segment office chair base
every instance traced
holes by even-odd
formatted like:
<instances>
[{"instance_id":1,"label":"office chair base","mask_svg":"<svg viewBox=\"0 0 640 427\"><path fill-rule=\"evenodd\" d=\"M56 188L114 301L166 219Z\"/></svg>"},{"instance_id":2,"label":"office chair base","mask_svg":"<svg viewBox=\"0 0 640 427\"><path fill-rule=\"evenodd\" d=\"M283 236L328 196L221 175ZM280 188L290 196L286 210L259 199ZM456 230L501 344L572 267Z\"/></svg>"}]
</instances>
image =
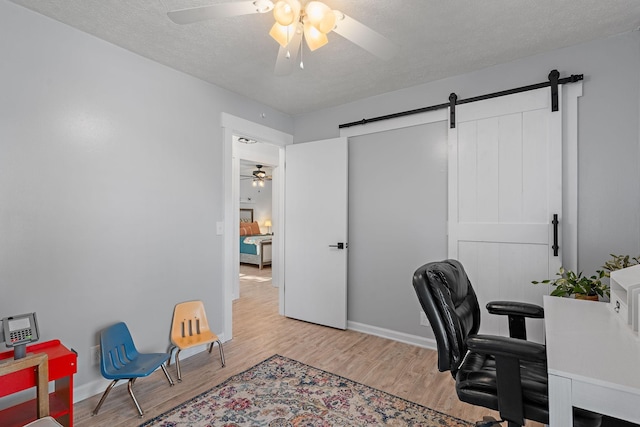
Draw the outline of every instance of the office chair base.
<instances>
[{"instance_id":1,"label":"office chair base","mask_svg":"<svg viewBox=\"0 0 640 427\"><path fill-rule=\"evenodd\" d=\"M483 420L482 421L478 421L475 423L475 427L490 427L501 426L501 423L505 421L503 420L497 420L493 417L489 416L483 416Z\"/></svg>"}]
</instances>

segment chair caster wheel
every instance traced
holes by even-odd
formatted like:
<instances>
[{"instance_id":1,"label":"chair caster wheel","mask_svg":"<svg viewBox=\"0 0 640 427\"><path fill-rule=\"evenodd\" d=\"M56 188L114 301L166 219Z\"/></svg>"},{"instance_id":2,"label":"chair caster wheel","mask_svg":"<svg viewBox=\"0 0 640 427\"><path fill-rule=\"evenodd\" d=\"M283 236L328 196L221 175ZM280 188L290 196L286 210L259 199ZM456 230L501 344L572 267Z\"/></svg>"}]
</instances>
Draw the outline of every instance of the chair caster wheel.
<instances>
[{"instance_id":1,"label":"chair caster wheel","mask_svg":"<svg viewBox=\"0 0 640 427\"><path fill-rule=\"evenodd\" d=\"M484 416L482 421L478 421L475 423L475 427L488 427L501 426L502 419L501 421L497 420L494 418L490 416Z\"/></svg>"}]
</instances>

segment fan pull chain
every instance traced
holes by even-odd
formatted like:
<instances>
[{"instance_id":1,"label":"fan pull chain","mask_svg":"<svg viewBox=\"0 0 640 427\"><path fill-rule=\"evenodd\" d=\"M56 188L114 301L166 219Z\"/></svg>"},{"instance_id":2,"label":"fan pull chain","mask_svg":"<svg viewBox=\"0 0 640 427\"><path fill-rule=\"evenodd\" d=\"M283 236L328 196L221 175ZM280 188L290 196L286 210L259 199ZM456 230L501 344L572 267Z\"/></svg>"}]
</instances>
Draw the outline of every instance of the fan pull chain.
<instances>
[{"instance_id":1,"label":"fan pull chain","mask_svg":"<svg viewBox=\"0 0 640 427\"><path fill-rule=\"evenodd\" d=\"M291 56L289 48L289 41L291 40L290 33L290 29L288 25L287 27L287 51L285 57L286 59L290 59Z\"/></svg>"},{"instance_id":2,"label":"fan pull chain","mask_svg":"<svg viewBox=\"0 0 640 427\"><path fill-rule=\"evenodd\" d=\"M303 36L300 40L300 63L299 65L302 70L304 69L303 58L303 53L304 47L303 49L303 44L302 42L304 37Z\"/></svg>"}]
</instances>

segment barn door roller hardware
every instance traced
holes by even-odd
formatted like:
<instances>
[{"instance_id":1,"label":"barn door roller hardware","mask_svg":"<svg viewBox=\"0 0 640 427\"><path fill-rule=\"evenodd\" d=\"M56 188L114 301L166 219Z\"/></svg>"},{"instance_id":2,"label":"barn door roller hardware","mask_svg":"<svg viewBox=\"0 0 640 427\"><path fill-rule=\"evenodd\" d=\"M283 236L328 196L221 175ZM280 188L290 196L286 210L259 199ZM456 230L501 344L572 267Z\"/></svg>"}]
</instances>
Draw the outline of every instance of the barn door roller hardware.
<instances>
[{"instance_id":1,"label":"barn door roller hardware","mask_svg":"<svg viewBox=\"0 0 640 427\"><path fill-rule=\"evenodd\" d=\"M449 104L450 110L450 128L455 128L456 119L455 118L455 106L457 102L457 96L455 93L451 93L449 97L450 105Z\"/></svg>"},{"instance_id":2,"label":"barn door roller hardware","mask_svg":"<svg viewBox=\"0 0 640 427\"><path fill-rule=\"evenodd\" d=\"M558 95L558 84L559 74L558 70L553 69L549 74L548 78L550 83L551 93L551 108L552 112L558 111L559 106Z\"/></svg>"},{"instance_id":3,"label":"barn door roller hardware","mask_svg":"<svg viewBox=\"0 0 640 427\"><path fill-rule=\"evenodd\" d=\"M558 111L559 107L558 94L558 89L559 85L577 82L583 80L584 74L575 74L564 78L560 78L560 73L554 69L548 74L548 81L540 83L507 90L501 91L466 99L459 99L455 93L451 93L449 97L449 102L398 113L396 113L339 125L339 128L345 128L404 116L411 115L444 108L450 108L450 128L456 128L455 111L455 106L459 105L498 97L546 87L551 87L551 105L552 111Z\"/></svg>"}]
</instances>

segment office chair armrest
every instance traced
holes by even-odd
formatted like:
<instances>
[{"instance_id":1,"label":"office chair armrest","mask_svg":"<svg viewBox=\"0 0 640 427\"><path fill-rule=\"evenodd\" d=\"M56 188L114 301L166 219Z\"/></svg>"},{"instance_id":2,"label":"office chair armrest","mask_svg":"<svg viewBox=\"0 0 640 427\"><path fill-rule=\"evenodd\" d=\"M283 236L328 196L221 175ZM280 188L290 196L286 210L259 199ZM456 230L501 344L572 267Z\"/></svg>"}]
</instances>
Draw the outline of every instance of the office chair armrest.
<instances>
[{"instance_id":1,"label":"office chair armrest","mask_svg":"<svg viewBox=\"0 0 640 427\"><path fill-rule=\"evenodd\" d=\"M505 301L494 301L487 303L486 307L489 313L508 316L509 330L509 337L527 340L526 325L525 318L544 318L544 309L537 305L523 302Z\"/></svg>"},{"instance_id":2,"label":"office chair armrest","mask_svg":"<svg viewBox=\"0 0 640 427\"><path fill-rule=\"evenodd\" d=\"M531 318L544 318L544 311L543 307L533 304L521 302L509 301L494 301L487 303L486 307L489 313L498 315L519 316Z\"/></svg>"},{"instance_id":3,"label":"office chair armrest","mask_svg":"<svg viewBox=\"0 0 640 427\"><path fill-rule=\"evenodd\" d=\"M508 420L510 425L517 425L524 426L523 383L522 385L523 372L532 378L538 377L538 379L546 380L546 349L544 345L508 337L483 335L473 335L468 337L466 342L469 350L478 356L482 354L492 356L495 362L495 381L497 392L498 407L502 418ZM489 379L492 377L487 373Z\"/></svg>"},{"instance_id":4,"label":"office chair armrest","mask_svg":"<svg viewBox=\"0 0 640 427\"><path fill-rule=\"evenodd\" d=\"M507 337L488 335L474 335L468 337L466 342L469 351L478 353L512 358L534 362L542 362L546 363L546 348L544 345L523 340Z\"/></svg>"}]
</instances>

